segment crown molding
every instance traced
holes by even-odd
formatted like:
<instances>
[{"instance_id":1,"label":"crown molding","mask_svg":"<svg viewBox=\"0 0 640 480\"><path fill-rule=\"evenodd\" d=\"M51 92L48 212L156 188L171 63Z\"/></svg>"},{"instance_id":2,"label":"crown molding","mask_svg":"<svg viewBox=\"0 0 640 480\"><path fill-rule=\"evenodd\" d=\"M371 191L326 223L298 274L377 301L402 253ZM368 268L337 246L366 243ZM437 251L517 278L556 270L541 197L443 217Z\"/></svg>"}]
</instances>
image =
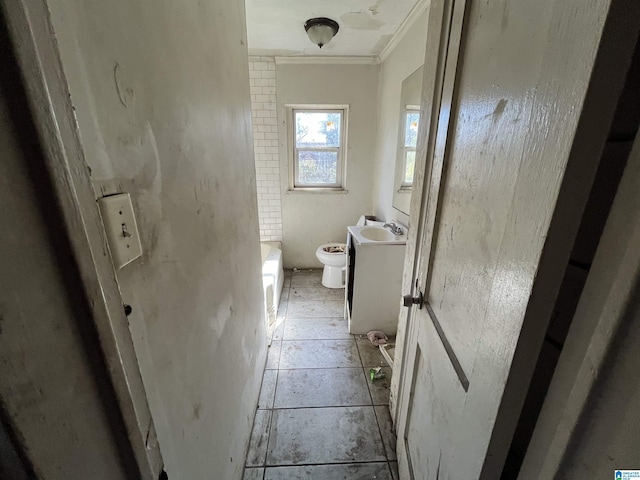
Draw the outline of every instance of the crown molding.
<instances>
[{"instance_id":1,"label":"crown molding","mask_svg":"<svg viewBox=\"0 0 640 480\"><path fill-rule=\"evenodd\" d=\"M378 56L378 63L383 63L391 53L413 25L421 14L427 9L430 4L430 0L419 0L397 30L396 31L393 36Z\"/></svg>"},{"instance_id":2,"label":"crown molding","mask_svg":"<svg viewBox=\"0 0 640 480\"><path fill-rule=\"evenodd\" d=\"M378 56L327 56L323 55L309 56L275 56L275 64L337 64L366 65L376 65L384 62L406 34L415 23L418 18L430 6L430 0L418 0L417 2Z\"/></svg>"},{"instance_id":3,"label":"crown molding","mask_svg":"<svg viewBox=\"0 0 640 480\"><path fill-rule=\"evenodd\" d=\"M379 60L377 56L275 56L275 64L348 64L371 65L375 65L379 63Z\"/></svg>"}]
</instances>

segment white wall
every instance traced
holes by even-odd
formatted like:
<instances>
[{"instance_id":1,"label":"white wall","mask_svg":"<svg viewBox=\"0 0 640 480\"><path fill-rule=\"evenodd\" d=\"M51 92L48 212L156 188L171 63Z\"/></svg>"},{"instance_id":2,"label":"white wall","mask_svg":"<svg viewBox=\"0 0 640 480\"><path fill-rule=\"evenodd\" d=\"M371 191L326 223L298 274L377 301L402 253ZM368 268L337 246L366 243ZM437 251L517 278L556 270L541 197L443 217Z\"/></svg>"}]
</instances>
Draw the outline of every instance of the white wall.
<instances>
[{"instance_id":1,"label":"white wall","mask_svg":"<svg viewBox=\"0 0 640 480\"><path fill-rule=\"evenodd\" d=\"M395 167L397 155L398 129L400 122L400 106L402 83L406 78L424 63L429 8L427 8L419 17L381 65L378 104L378 133L375 140L375 172L373 186L373 207L375 215L387 221L395 219L407 224L409 220L408 216L392 207L394 188Z\"/></svg>"},{"instance_id":2,"label":"white wall","mask_svg":"<svg viewBox=\"0 0 640 480\"><path fill-rule=\"evenodd\" d=\"M97 196L125 191L132 194L144 251L143 257L117 272L123 302L133 306L129 322L169 478L197 480L215 478L240 479L266 355L266 336L262 308L259 241L244 9L244 2L225 2L117 0L106 2L49 0L52 19L79 124L82 140Z\"/></svg>"},{"instance_id":3,"label":"white wall","mask_svg":"<svg viewBox=\"0 0 640 480\"><path fill-rule=\"evenodd\" d=\"M374 140L376 133L377 93L379 73L379 65L276 64L278 113L283 220L283 254L285 267L322 267L314 254L319 245L332 241L346 242L346 227L355 224L360 216L372 212L371 196L374 162ZM287 104L349 104L349 115L346 158L347 166L346 193L312 193L288 192L289 183L288 144L286 128L286 108Z\"/></svg>"},{"instance_id":4,"label":"white wall","mask_svg":"<svg viewBox=\"0 0 640 480\"><path fill-rule=\"evenodd\" d=\"M280 177L280 164L277 120L276 115L276 89L275 58L266 56L251 56L249 60L249 69L254 148L256 172L256 179L260 236L261 241L282 241L282 219Z\"/></svg>"}]
</instances>

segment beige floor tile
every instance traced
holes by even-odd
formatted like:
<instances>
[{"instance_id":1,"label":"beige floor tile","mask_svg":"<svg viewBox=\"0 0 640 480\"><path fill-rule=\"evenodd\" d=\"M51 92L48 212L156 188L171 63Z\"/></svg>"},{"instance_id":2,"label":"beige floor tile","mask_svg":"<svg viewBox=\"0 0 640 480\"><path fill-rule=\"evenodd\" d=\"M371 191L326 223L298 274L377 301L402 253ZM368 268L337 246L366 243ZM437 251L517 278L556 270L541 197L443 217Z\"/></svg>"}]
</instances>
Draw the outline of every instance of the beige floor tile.
<instances>
[{"instance_id":1,"label":"beige floor tile","mask_svg":"<svg viewBox=\"0 0 640 480\"><path fill-rule=\"evenodd\" d=\"M361 368L332 368L330 369L312 369L280 370L278 378L275 408L323 407L334 406L347 406L370 405L371 400Z\"/></svg>"},{"instance_id":2,"label":"beige floor tile","mask_svg":"<svg viewBox=\"0 0 640 480\"><path fill-rule=\"evenodd\" d=\"M374 412L372 407L343 407L339 408L320 408L273 410L272 434L269 444L267 459L267 466L305 464L313 464L347 462L363 462L386 461L383 447Z\"/></svg>"},{"instance_id":3,"label":"beige floor tile","mask_svg":"<svg viewBox=\"0 0 640 480\"><path fill-rule=\"evenodd\" d=\"M280 356L280 360L279 369L324 368L357 367L361 365L355 344L353 340L308 340L286 341L282 341L282 352Z\"/></svg>"}]
</instances>

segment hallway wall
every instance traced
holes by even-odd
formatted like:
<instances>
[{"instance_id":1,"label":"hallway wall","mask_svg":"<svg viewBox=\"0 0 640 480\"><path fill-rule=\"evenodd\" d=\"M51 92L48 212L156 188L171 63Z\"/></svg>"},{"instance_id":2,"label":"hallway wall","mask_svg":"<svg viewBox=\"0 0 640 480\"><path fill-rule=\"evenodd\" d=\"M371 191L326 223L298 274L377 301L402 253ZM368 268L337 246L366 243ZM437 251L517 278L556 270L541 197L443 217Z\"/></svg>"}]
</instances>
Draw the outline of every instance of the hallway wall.
<instances>
[{"instance_id":1,"label":"hallway wall","mask_svg":"<svg viewBox=\"0 0 640 480\"><path fill-rule=\"evenodd\" d=\"M402 82L424 63L426 44L429 9L427 7L380 66L380 82L378 102L378 133L375 139L375 171L373 181L373 210L375 215L387 221L396 219L408 225L409 216L392 207L394 192L395 169L397 156L398 130L401 121L400 110Z\"/></svg>"},{"instance_id":2,"label":"hallway wall","mask_svg":"<svg viewBox=\"0 0 640 480\"><path fill-rule=\"evenodd\" d=\"M123 302L134 307L129 323L167 471L170 479L240 479L266 355L266 335L263 315L255 170L252 145L251 118L244 7L243 2L225 2L116 0L108 2L50 0L49 6L97 197L127 191L133 198L144 255L117 272Z\"/></svg>"},{"instance_id":3,"label":"hallway wall","mask_svg":"<svg viewBox=\"0 0 640 480\"><path fill-rule=\"evenodd\" d=\"M640 429L638 429L638 413L637 406L640 401L640 386L637 381L638 367L640 360L640 296L637 291L640 272L636 263L634 292L624 292L629 298L628 308L623 312L619 327L608 349L600 375L591 392L580 421L573 434L559 470L559 478L570 480L579 480L585 478L606 478L616 469L632 469L637 467L640 456L638 449L640 442Z\"/></svg>"},{"instance_id":4,"label":"hallway wall","mask_svg":"<svg viewBox=\"0 0 640 480\"><path fill-rule=\"evenodd\" d=\"M114 409L101 396L100 386L104 387L105 373L93 368L83 344L88 340L77 317L83 301L82 296L69 289L71 259L55 240L64 242L64 234L59 230L52 234L46 224L56 218L56 210L42 206L51 201L46 190L46 175L34 175L34 168L41 167L41 159L33 138L16 123L14 116L21 115L27 110L24 104L18 108L8 100L18 94L5 84L11 70L8 59L5 55L5 70L1 71L0 92L0 263L2 270L0 277L0 398L1 420L11 419L11 428L38 477L50 480L77 480L86 479L105 480L129 478L121 461L108 410L112 413ZM7 470L5 435L0 443L0 478L13 479L22 478ZM24 140L32 143L25 149ZM99 348L95 343L88 349Z\"/></svg>"},{"instance_id":5,"label":"hallway wall","mask_svg":"<svg viewBox=\"0 0 640 480\"><path fill-rule=\"evenodd\" d=\"M640 205L636 188L640 180L640 135L637 135L594 259L564 347L518 479L532 480L551 476L569 480L610 477L615 469L634 469L640 460L637 446L640 441L637 406L640 399L640 386L637 381L637 373L640 362L640 298L638 287L640 283L640 256L637 247L640 236Z\"/></svg>"}]
</instances>

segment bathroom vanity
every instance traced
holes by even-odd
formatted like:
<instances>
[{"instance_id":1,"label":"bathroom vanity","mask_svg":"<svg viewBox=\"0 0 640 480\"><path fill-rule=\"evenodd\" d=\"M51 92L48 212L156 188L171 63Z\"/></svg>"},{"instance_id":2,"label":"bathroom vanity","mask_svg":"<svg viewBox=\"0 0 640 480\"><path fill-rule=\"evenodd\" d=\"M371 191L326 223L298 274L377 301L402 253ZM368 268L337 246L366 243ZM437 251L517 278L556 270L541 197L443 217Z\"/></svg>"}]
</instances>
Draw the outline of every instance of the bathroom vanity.
<instances>
[{"instance_id":1,"label":"bathroom vanity","mask_svg":"<svg viewBox=\"0 0 640 480\"><path fill-rule=\"evenodd\" d=\"M379 330L389 335L396 335L399 311L401 304L401 288L406 242L406 232L402 235L395 235L385 228L366 226L349 226L347 238L347 261L345 297L345 317L348 321L349 332L353 334L365 334L372 330Z\"/></svg>"}]
</instances>

